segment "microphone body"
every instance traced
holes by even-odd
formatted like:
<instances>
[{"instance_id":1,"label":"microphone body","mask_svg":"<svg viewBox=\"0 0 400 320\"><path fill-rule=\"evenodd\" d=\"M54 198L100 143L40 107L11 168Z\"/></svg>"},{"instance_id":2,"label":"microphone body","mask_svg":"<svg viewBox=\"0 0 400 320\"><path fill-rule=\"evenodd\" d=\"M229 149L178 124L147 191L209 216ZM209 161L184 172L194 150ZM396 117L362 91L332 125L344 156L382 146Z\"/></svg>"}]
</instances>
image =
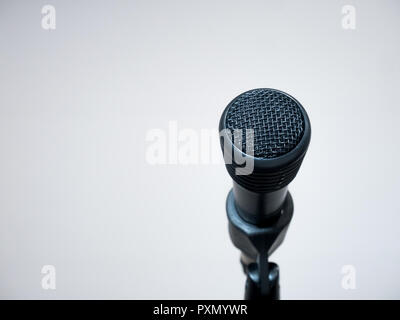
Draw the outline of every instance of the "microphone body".
<instances>
[{"instance_id":1,"label":"microphone body","mask_svg":"<svg viewBox=\"0 0 400 320\"><path fill-rule=\"evenodd\" d=\"M233 181L233 188L228 195L226 206L229 224L229 231L232 243L242 251L241 261L247 277L245 295L245 299L279 299L279 269L276 264L268 262L268 258L283 241L293 214L293 201L287 186L295 177L307 151L311 135L311 128L307 113L298 101L280 90L263 88L251 90L241 94L229 103L221 117L219 125L221 144L227 170Z\"/></svg>"},{"instance_id":2,"label":"microphone body","mask_svg":"<svg viewBox=\"0 0 400 320\"><path fill-rule=\"evenodd\" d=\"M246 189L234 181L233 182L233 192L237 209L242 218L247 221L257 225L265 225L277 218L280 214L280 210L286 198L288 190L287 186L281 188L281 189L267 193L258 193Z\"/></svg>"}]
</instances>

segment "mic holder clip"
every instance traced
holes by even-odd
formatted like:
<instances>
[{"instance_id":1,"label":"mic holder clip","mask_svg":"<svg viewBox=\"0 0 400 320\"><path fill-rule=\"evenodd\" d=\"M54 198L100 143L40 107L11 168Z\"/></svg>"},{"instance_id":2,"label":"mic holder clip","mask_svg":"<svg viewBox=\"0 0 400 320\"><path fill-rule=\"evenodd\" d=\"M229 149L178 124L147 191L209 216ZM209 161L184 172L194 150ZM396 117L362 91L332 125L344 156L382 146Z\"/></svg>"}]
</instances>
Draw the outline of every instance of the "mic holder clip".
<instances>
[{"instance_id":1,"label":"mic holder clip","mask_svg":"<svg viewBox=\"0 0 400 320\"><path fill-rule=\"evenodd\" d=\"M228 195L226 203L226 208L229 224L229 232L232 243L242 252L242 263L244 272L247 276L245 291L245 300L252 300L259 299L276 300L280 298L279 285L279 268L275 263L269 262L269 256L277 249L284 239L293 215L293 201L289 191L280 210L280 214L273 220L263 225L257 225L250 223L243 219L235 203L232 189Z\"/></svg>"}]
</instances>

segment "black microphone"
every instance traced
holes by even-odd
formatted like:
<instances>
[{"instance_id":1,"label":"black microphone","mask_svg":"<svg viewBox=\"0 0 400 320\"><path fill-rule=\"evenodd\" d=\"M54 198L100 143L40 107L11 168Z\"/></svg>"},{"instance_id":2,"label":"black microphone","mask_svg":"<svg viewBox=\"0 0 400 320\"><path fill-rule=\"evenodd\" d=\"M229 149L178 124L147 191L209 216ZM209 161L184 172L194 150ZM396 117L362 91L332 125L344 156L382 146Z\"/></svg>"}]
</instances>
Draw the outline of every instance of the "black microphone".
<instances>
[{"instance_id":1,"label":"black microphone","mask_svg":"<svg viewBox=\"0 0 400 320\"><path fill-rule=\"evenodd\" d=\"M294 98L286 93L275 89L262 88L248 91L241 94L231 101L222 114L219 125L221 144L227 170L233 181L233 188L227 198L227 208L230 235L233 242L242 252L242 262L249 277L247 285L251 287L246 289L246 297L259 296L267 296L271 298L271 286L278 285L271 283L271 266L278 273L276 264L266 264L268 257L283 241L293 213L293 204L291 196L287 189L290 182L295 178L303 160L309 145L311 134L311 129L308 115L300 103ZM257 266L249 266L254 262ZM263 276L262 272L269 273ZM258 290L257 295L252 294Z\"/></svg>"}]
</instances>

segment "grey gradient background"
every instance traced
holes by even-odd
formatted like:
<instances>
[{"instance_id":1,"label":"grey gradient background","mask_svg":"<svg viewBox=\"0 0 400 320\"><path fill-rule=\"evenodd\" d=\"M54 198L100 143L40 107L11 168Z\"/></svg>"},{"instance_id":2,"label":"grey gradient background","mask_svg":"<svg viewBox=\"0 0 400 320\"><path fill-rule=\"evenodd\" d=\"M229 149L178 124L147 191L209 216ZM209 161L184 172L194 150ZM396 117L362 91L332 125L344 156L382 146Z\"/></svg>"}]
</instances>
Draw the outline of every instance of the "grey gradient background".
<instances>
[{"instance_id":1,"label":"grey gradient background","mask_svg":"<svg viewBox=\"0 0 400 320\"><path fill-rule=\"evenodd\" d=\"M229 241L224 204L232 182L222 165L148 165L144 155L147 147L146 132L153 128L167 129L168 121L177 120L179 128L216 128L221 112L230 100L245 90L257 87L272 87L288 92L301 102L310 116L313 132L310 148L299 174L290 187L295 203L295 214L285 242L272 258L281 268L282 299L345 299L400 298L399 208L400 170L399 162L400 8L400 1L30 1L2 1L0 6L0 298L78 299L85 298L187 298L242 298L245 279L238 261L239 253ZM57 30L46 31L41 28L41 7L47 3L56 7ZM57 273L57 290L41 289L41 267L46 264L55 265ZM357 30L343 30L341 8L345 4L355 5L357 12ZM346 263L356 267L356 290L343 290L341 269Z\"/></svg>"}]
</instances>

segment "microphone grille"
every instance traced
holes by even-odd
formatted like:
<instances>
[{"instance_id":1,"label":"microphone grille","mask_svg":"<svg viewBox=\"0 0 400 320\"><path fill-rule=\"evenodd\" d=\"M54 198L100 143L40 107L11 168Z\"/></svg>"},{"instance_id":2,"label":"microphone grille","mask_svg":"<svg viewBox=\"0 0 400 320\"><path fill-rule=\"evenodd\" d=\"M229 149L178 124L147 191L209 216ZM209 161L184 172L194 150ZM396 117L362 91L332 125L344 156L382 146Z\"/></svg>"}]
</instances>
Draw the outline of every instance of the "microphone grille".
<instances>
[{"instance_id":1,"label":"microphone grille","mask_svg":"<svg viewBox=\"0 0 400 320\"><path fill-rule=\"evenodd\" d=\"M228 108L225 120L225 127L231 130L242 129L242 150L246 151L245 129L254 129L254 157L264 159L270 159L279 157L289 152L297 146L303 136L305 125L304 117L297 101L284 93L273 89L256 89L243 93L233 100Z\"/></svg>"}]
</instances>

